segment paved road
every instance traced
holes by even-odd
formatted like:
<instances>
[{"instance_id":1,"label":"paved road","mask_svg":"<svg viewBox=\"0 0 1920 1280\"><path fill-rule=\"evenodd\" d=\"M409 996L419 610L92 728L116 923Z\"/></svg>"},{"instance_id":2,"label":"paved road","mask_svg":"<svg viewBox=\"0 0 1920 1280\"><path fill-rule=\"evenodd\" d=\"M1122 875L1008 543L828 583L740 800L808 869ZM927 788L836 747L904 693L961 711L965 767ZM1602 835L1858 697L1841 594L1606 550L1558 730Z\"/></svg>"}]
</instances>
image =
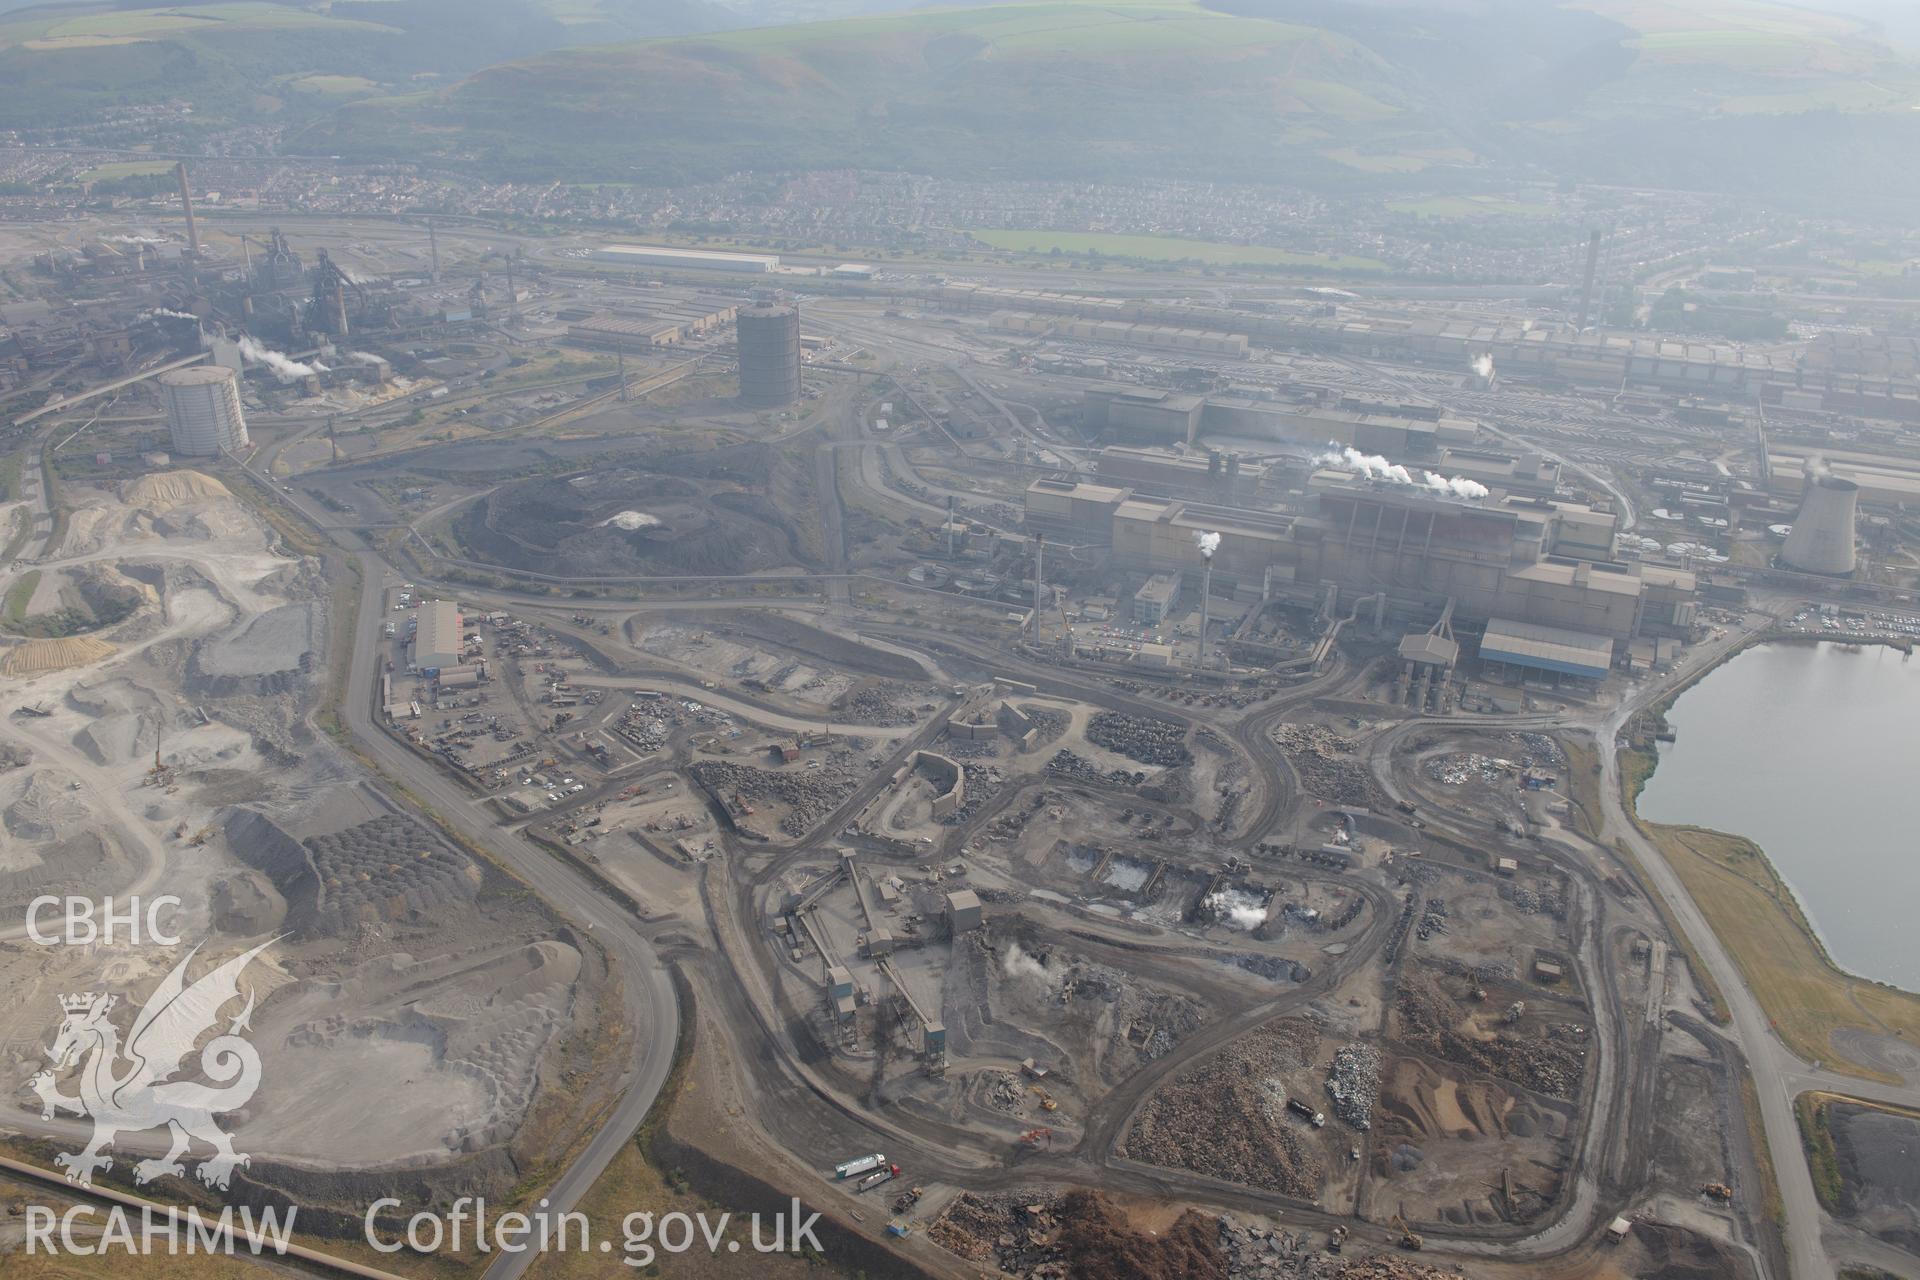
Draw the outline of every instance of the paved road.
<instances>
[{"instance_id":1,"label":"paved road","mask_svg":"<svg viewBox=\"0 0 1920 1280\"><path fill-rule=\"evenodd\" d=\"M627 913L575 868L513 832L503 830L472 809L469 794L433 763L389 736L374 720L373 694L378 672L385 585L399 578L369 551L355 555L363 581L343 716L359 747L385 772L434 809L442 822L498 860L605 949L609 964L622 983L626 1017L635 1037L634 1054L621 1081L622 1100L588 1146L546 1192L550 1215L573 1209L642 1123L670 1071L680 1021L677 999L663 963ZM486 1273L488 1280L510 1280L525 1273L536 1254L501 1255Z\"/></svg>"}]
</instances>

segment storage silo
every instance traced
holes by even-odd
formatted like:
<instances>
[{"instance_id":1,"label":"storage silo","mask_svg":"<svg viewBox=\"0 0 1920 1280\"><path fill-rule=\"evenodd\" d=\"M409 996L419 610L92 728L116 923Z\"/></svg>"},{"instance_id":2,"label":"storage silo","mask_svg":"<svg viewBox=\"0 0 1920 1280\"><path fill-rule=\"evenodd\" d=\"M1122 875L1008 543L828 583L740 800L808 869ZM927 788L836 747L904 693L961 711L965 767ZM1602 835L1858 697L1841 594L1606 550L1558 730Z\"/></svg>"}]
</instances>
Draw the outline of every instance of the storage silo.
<instances>
[{"instance_id":1,"label":"storage silo","mask_svg":"<svg viewBox=\"0 0 1920 1280\"><path fill-rule=\"evenodd\" d=\"M762 408L781 407L799 399L801 393L799 316L797 308L788 304L741 309L736 316L740 399L746 405Z\"/></svg>"},{"instance_id":2,"label":"storage silo","mask_svg":"<svg viewBox=\"0 0 1920 1280\"><path fill-rule=\"evenodd\" d=\"M243 449L250 443L242 411L236 372L228 368L212 365L201 365L164 372L159 379L166 405L174 454L189 456L211 456Z\"/></svg>"},{"instance_id":3,"label":"storage silo","mask_svg":"<svg viewBox=\"0 0 1920 1280\"><path fill-rule=\"evenodd\" d=\"M1810 458L1807 467L1808 481L1801 507L1782 550L1781 559L1786 566L1806 572L1848 577L1856 570L1855 521L1859 485L1831 474L1823 460Z\"/></svg>"}]
</instances>

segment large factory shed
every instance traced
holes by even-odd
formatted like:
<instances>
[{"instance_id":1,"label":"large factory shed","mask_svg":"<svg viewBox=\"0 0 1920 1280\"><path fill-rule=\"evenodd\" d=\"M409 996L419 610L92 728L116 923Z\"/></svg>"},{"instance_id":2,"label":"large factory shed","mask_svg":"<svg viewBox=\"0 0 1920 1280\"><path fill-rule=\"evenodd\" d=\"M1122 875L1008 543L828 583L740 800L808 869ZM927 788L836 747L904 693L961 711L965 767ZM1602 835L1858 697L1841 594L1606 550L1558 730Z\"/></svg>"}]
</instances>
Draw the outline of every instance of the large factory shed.
<instances>
[{"instance_id":1,"label":"large factory shed","mask_svg":"<svg viewBox=\"0 0 1920 1280\"><path fill-rule=\"evenodd\" d=\"M1609 637L1542 625L1503 619L1492 619L1487 624L1480 646L1481 660L1598 681L1606 676L1612 664L1613 642Z\"/></svg>"}]
</instances>

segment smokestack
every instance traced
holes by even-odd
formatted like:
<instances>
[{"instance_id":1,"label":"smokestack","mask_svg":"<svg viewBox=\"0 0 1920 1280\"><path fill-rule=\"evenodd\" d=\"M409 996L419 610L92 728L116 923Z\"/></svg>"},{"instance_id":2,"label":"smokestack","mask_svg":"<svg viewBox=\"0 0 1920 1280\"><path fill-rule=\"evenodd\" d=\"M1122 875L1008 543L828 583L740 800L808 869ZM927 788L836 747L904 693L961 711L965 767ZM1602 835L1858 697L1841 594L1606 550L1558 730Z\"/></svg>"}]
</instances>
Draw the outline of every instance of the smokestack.
<instances>
[{"instance_id":1,"label":"smokestack","mask_svg":"<svg viewBox=\"0 0 1920 1280\"><path fill-rule=\"evenodd\" d=\"M1587 327L1594 290L1602 237L1602 233L1598 228L1591 232L1586 259L1583 283L1580 298L1576 330L1583 330Z\"/></svg>"},{"instance_id":2,"label":"smokestack","mask_svg":"<svg viewBox=\"0 0 1920 1280\"><path fill-rule=\"evenodd\" d=\"M1802 504L1782 550L1781 559L1787 566L1805 572L1848 577L1856 570L1855 533L1858 487L1856 483L1833 475L1824 460L1816 455L1809 458L1805 466L1807 484Z\"/></svg>"},{"instance_id":3,"label":"smokestack","mask_svg":"<svg viewBox=\"0 0 1920 1280\"><path fill-rule=\"evenodd\" d=\"M1196 669L1205 670L1207 658L1207 641L1210 619L1211 578L1214 556L1222 538L1218 532L1209 531L1196 534L1196 542L1203 559L1204 568L1202 590L1200 631L1196 655Z\"/></svg>"},{"instance_id":4,"label":"smokestack","mask_svg":"<svg viewBox=\"0 0 1920 1280\"><path fill-rule=\"evenodd\" d=\"M200 245L190 193L186 164L182 161L176 164L175 171L184 212L190 255L196 259L200 256Z\"/></svg>"},{"instance_id":5,"label":"smokestack","mask_svg":"<svg viewBox=\"0 0 1920 1280\"><path fill-rule=\"evenodd\" d=\"M1207 645L1210 617L1211 579L1213 568L1213 560L1211 554L1206 554L1204 561L1204 567L1202 591L1200 632L1196 658L1196 669L1205 670L1207 663Z\"/></svg>"},{"instance_id":6,"label":"smokestack","mask_svg":"<svg viewBox=\"0 0 1920 1280\"><path fill-rule=\"evenodd\" d=\"M1033 641L1037 645L1041 639L1042 613L1043 572L1044 534L1037 534L1035 547L1034 582Z\"/></svg>"},{"instance_id":7,"label":"smokestack","mask_svg":"<svg viewBox=\"0 0 1920 1280\"><path fill-rule=\"evenodd\" d=\"M949 493L947 500L947 518L946 522L947 548L947 554L950 561L955 557L955 498Z\"/></svg>"}]
</instances>

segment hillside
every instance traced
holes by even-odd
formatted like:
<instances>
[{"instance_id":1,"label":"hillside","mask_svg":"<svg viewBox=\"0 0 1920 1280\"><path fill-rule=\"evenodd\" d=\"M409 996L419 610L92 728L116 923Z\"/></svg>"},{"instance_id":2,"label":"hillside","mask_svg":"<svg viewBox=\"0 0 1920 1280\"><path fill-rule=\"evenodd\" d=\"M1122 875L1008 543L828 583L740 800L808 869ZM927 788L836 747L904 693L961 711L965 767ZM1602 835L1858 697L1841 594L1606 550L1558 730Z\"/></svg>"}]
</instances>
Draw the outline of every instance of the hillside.
<instances>
[{"instance_id":1,"label":"hillside","mask_svg":"<svg viewBox=\"0 0 1920 1280\"><path fill-rule=\"evenodd\" d=\"M207 122L300 118L331 110L343 100L413 87L422 76L452 78L529 52L651 35L685 34L729 25L733 17L705 0L336 0L329 4L278 3L273 0L215 0L185 5L67 0L0 10L0 118L10 127L70 126L112 109L171 100L188 100Z\"/></svg>"},{"instance_id":2,"label":"hillside","mask_svg":"<svg viewBox=\"0 0 1920 1280\"><path fill-rule=\"evenodd\" d=\"M1410 115L1387 64L1346 37L1312 27L1215 13L1183 0L1091 4L1076 0L1041 0L987 8L931 10L559 52L488 69L446 93L347 110L305 146L399 155L421 138L447 138L444 155L527 176L690 178L740 169L862 165L1015 175L1261 172L1353 139L1396 136L1411 148L1449 143Z\"/></svg>"},{"instance_id":3,"label":"hillside","mask_svg":"<svg viewBox=\"0 0 1920 1280\"><path fill-rule=\"evenodd\" d=\"M1906 160L1919 138L1920 70L1856 19L1749 0L1214 0L1036 0L993 7L921 10L552 52L485 69L446 89L351 105L315 127L299 145L373 158L428 152L447 162L517 177L676 181L747 168L894 167L976 177L1176 177L1276 180L1314 186L1471 181L1488 168L1618 182L1694 186L1814 186L1824 191L1920 185Z\"/></svg>"}]
</instances>

